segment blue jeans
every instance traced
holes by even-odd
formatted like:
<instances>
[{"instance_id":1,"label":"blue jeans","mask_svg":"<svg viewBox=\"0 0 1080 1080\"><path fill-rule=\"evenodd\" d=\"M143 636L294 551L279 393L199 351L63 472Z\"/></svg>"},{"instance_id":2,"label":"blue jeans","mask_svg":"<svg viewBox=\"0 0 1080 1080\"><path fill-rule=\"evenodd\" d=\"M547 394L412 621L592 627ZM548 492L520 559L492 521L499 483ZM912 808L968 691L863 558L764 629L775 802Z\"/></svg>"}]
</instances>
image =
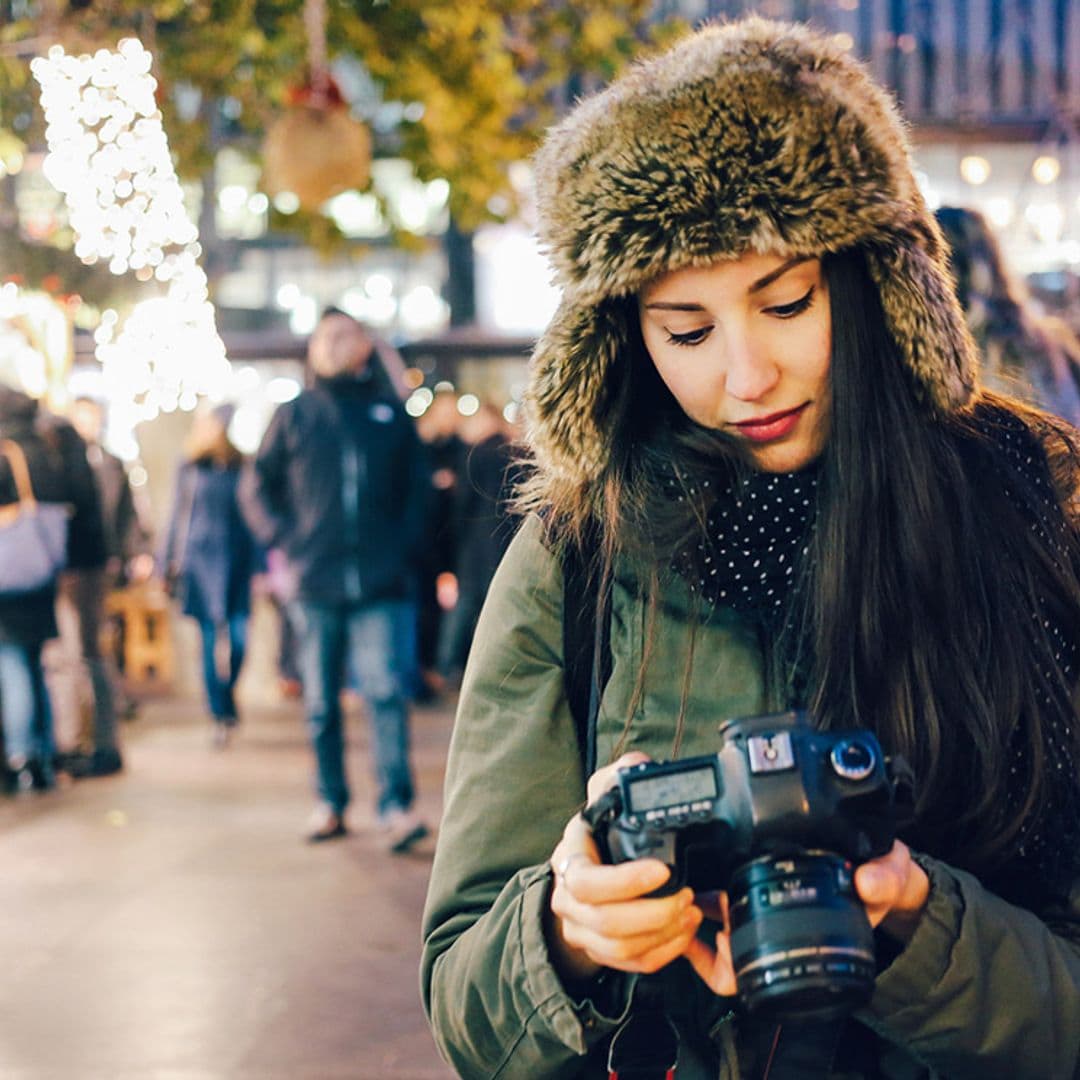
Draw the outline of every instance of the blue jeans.
<instances>
[{"instance_id":1,"label":"blue jeans","mask_svg":"<svg viewBox=\"0 0 1080 1080\"><path fill-rule=\"evenodd\" d=\"M228 673L224 676L219 670L216 657L216 647L219 631L218 625L209 620L199 620L202 639L202 654L204 678L210 712L216 721L231 724L235 723L237 717L233 693L245 657L248 614L235 614L228 617L226 627L229 646Z\"/></svg>"},{"instance_id":2,"label":"blue jeans","mask_svg":"<svg viewBox=\"0 0 1080 1080\"><path fill-rule=\"evenodd\" d=\"M413 802L414 791L409 759L408 713L399 648L399 630L406 601L387 601L361 606L319 604L302 601L297 605L301 644L301 667L305 708L317 769L317 788L321 799L340 815L350 801L344 758L345 739L339 699L347 670L355 673L367 702L372 736L373 762L377 792L377 811L381 816L394 809L408 809Z\"/></svg>"},{"instance_id":3,"label":"blue jeans","mask_svg":"<svg viewBox=\"0 0 1080 1080\"><path fill-rule=\"evenodd\" d=\"M13 644L0 644L0 693L2 701L4 748L9 763L21 765L29 761L38 761L50 767L54 750L52 730L52 717L40 659L41 647L29 647Z\"/></svg>"}]
</instances>

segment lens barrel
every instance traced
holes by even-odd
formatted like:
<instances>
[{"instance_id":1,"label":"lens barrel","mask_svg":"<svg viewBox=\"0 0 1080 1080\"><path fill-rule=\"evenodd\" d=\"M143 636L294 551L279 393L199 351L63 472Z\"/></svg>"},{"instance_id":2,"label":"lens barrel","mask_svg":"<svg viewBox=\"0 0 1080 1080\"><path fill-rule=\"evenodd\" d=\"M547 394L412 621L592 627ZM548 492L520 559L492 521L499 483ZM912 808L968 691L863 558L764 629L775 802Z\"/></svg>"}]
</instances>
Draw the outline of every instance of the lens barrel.
<instances>
[{"instance_id":1,"label":"lens barrel","mask_svg":"<svg viewBox=\"0 0 1080 1080\"><path fill-rule=\"evenodd\" d=\"M830 852L809 852L792 855L766 855L736 868L729 883L732 954L740 996L749 1009L783 1017L835 1018L850 1013L870 996L876 972L873 932L854 887L852 863Z\"/></svg>"}]
</instances>

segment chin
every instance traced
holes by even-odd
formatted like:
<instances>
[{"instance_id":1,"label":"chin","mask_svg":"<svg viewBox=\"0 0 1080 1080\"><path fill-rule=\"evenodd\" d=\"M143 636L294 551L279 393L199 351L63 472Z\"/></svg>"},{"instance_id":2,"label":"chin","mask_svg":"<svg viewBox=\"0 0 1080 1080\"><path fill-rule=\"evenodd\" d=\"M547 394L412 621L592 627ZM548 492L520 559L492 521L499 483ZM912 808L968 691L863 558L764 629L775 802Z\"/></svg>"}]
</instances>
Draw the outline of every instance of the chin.
<instances>
[{"instance_id":1,"label":"chin","mask_svg":"<svg viewBox=\"0 0 1080 1080\"><path fill-rule=\"evenodd\" d=\"M808 446L804 444L799 446L779 444L755 447L751 450L750 457L755 467L760 471L770 473L785 473L798 471L808 466L820 456L820 448Z\"/></svg>"}]
</instances>

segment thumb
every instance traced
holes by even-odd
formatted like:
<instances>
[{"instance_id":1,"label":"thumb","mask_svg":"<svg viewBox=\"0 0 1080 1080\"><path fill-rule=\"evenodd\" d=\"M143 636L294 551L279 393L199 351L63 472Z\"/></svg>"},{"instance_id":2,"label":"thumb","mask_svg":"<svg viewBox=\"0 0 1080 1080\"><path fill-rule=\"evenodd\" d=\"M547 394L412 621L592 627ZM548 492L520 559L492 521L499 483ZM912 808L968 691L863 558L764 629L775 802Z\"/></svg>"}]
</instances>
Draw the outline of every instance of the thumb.
<instances>
[{"instance_id":1,"label":"thumb","mask_svg":"<svg viewBox=\"0 0 1080 1080\"><path fill-rule=\"evenodd\" d=\"M887 868L876 862L871 862L862 865L856 870L855 879L857 890L864 903L872 905L886 903L891 899L895 889L895 883L892 875Z\"/></svg>"},{"instance_id":2,"label":"thumb","mask_svg":"<svg viewBox=\"0 0 1080 1080\"><path fill-rule=\"evenodd\" d=\"M587 787L588 802L594 802L610 788L615 786L617 771L651 760L648 755L640 751L629 751L610 764L604 766L595 772L589 779Z\"/></svg>"}]
</instances>

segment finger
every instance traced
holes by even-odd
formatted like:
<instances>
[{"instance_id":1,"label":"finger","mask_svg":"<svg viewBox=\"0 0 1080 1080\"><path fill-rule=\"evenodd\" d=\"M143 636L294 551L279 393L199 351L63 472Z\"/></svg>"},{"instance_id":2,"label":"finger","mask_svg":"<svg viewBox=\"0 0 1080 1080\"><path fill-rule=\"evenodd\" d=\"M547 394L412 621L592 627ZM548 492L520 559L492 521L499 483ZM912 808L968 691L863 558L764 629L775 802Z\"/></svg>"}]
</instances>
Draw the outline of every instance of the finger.
<instances>
[{"instance_id":1,"label":"finger","mask_svg":"<svg viewBox=\"0 0 1080 1080\"><path fill-rule=\"evenodd\" d=\"M553 897L553 910L565 919L571 920L585 928L602 936L612 938L627 938L635 936L668 932L692 906L692 895L688 889L670 897L643 899L597 904L579 902L568 890L558 897ZM700 923L700 914L694 918Z\"/></svg>"},{"instance_id":2,"label":"finger","mask_svg":"<svg viewBox=\"0 0 1080 1080\"><path fill-rule=\"evenodd\" d=\"M569 943L585 952L596 963L626 971L653 971L685 952L701 920L700 910L691 906L658 931L624 936L609 936L571 920L564 921L564 935Z\"/></svg>"},{"instance_id":3,"label":"finger","mask_svg":"<svg viewBox=\"0 0 1080 1080\"><path fill-rule=\"evenodd\" d=\"M856 888L865 906L868 918L873 927L879 926L901 941L909 941L920 920L929 898L930 882L926 873L912 857L909 849L900 841L896 841L888 854L866 863L858 868L855 875Z\"/></svg>"},{"instance_id":4,"label":"finger","mask_svg":"<svg viewBox=\"0 0 1080 1080\"><path fill-rule=\"evenodd\" d=\"M866 862L857 868L854 879L857 892L864 905L872 926L877 926L893 907L899 902L903 889L910 857L906 847L896 842L888 854Z\"/></svg>"},{"instance_id":5,"label":"finger","mask_svg":"<svg viewBox=\"0 0 1080 1080\"><path fill-rule=\"evenodd\" d=\"M587 864L601 865L600 854L588 825L579 813L569 820L564 829L563 835L551 856L550 863L555 875L556 889L565 888L565 878L572 864L581 861Z\"/></svg>"},{"instance_id":6,"label":"finger","mask_svg":"<svg viewBox=\"0 0 1080 1080\"><path fill-rule=\"evenodd\" d=\"M590 803L595 801L610 788L615 784L618 771L651 760L648 755L640 751L631 751L624 754L614 762L607 765L598 770L589 778L587 786L587 798Z\"/></svg>"},{"instance_id":7,"label":"finger","mask_svg":"<svg viewBox=\"0 0 1080 1080\"><path fill-rule=\"evenodd\" d=\"M589 904L604 904L640 899L670 880L670 870L666 864L655 859L638 859L615 865L601 864L587 858L573 858L565 864L561 884L578 902Z\"/></svg>"},{"instance_id":8,"label":"finger","mask_svg":"<svg viewBox=\"0 0 1080 1080\"><path fill-rule=\"evenodd\" d=\"M713 993L722 996L734 996L737 992L737 986L730 948L730 940L727 934L721 932L716 935L715 947L711 947L695 936L689 942L684 954L697 974Z\"/></svg>"},{"instance_id":9,"label":"finger","mask_svg":"<svg viewBox=\"0 0 1080 1080\"><path fill-rule=\"evenodd\" d=\"M591 828L579 812L568 821L557 849L561 849L560 858L578 852L582 852L590 856L593 861L600 862L600 855ZM554 853L551 860L553 865L558 865L558 859Z\"/></svg>"},{"instance_id":10,"label":"finger","mask_svg":"<svg viewBox=\"0 0 1080 1080\"><path fill-rule=\"evenodd\" d=\"M686 953L694 936L695 929L686 934L681 934L663 946L659 946L638 958L634 970L639 973L648 974L658 971Z\"/></svg>"}]
</instances>

